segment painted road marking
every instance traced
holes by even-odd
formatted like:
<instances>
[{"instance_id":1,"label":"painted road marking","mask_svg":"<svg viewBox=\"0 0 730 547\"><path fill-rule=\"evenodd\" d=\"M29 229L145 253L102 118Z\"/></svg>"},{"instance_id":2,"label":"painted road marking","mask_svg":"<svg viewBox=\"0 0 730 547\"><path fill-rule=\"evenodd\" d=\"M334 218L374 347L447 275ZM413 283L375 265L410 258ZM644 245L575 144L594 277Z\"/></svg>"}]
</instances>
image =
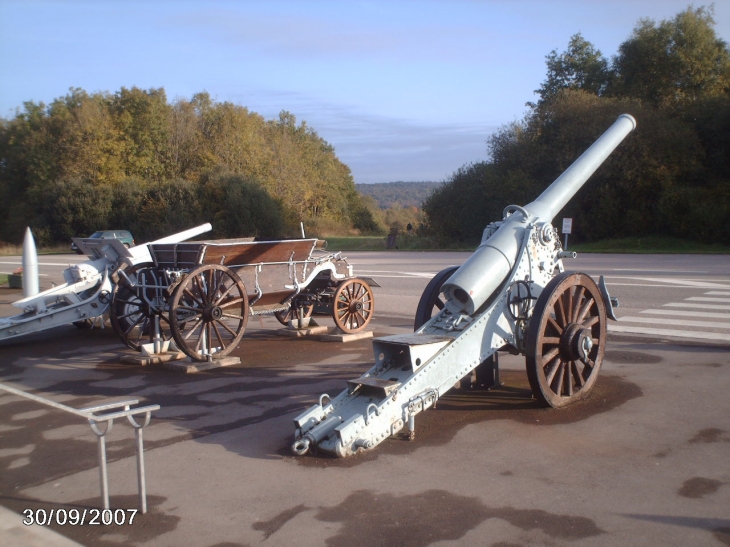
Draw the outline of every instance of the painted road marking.
<instances>
[{"instance_id":1,"label":"painted road marking","mask_svg":"<svg viewBox=\"0 0 730 547\"><path fill-rule=\"evenodd\" d=\"M62 263L55 263L39 262L37 266L63 266L68 267L76 264L66 262ZM0 264L13 265L22 265L22 261L0 261Z\"/></svg>"},{"instance_id":2,"label":"painted road marking","mask_svg":"<svg viewBox=\"0 0 730 547\"><path fill-rule=\"evenodd\" d=\"M639 287L646 287L677 288L686 289L689 288L685 285L673 285L650 283L635 283L607 282L608 287L620 286Z\"/></svg>"},{"instance_id":3,"label":"painted road marking","mask_svg":"<svg viewBox=\"0 0 730 547\"><path fill-rule=\"evenodd\" d=\"M704 288L713 289L711 288L726 289L730 289L730 285L712 282L686 279L668 278L655 278L626 276L606 276L606 279L623 279L650 282L654 282L664 284L672 284L681 285L687 287Z\"/></svg>"},{"instance_id":4,"label":"painted road marking","mask_svg":"<svg viewBox=\"0 0 730 547\"><path fill-rule=\"evenodd\" d=\"M430 279L434 276L430 275L421 275L417 274L407 275L391 275L373 274L370 272L358 271L357 274L359 277L364 275L369 277L371 276L374 278L394 278L417 279Z\"/></svg>"},{"instance_id":5,"label":"painted road marking","mask_svg":"<svg viewBox=\"0 0 730 547\"><path fill-rule=\"evenodd\" d=\"M708 312L701 312L677 310L646 309L639 313L645 313L667 315L676 316L695 317L719 319L730 319L730 313Z\"/></svg>"},{"instance_id":6,"label":"painted road marking","mask_svg":"<svg viewBox=\"0 0 730 547\"><path fill-rule=\"evenodd\" d=\"M623 324L624 322L641 323L648 323L654 325L661 325L668 324L682 326L694 327L730 329L730 323L716 322L699 321L665 318L655 318L631 316L626 316L624 317L619 317L619 324Z\"/></svg>"},{"instance_id":7,"label":"painted road marking","mask_svg":"<svg viewBox=\"0 0 730 547\"><path fill-rule=\"evenodd\" d=\"M730 310L730 305L710 304L706 302L726 302L730 300L716 297L718 295L708 292L703 296L686 298L684 302L675 302L663 304L663 307L686 308L700 308L704 311L669 310L665 309L649 309L641 311L642 314L654 314L671 317L642 317L632 316L620 317L619 321L623 324L616 325L608 324L609 331L618 332L696 339L730 341L730 334L716 332L711 330L730 329L730 313L713 312L708 310ZM683 330L624 325L625 322L650 324L660 327L667 325L674 325L688 328ZM684 319L688 317L698 317L705 321ZM725 321L706 321L712 319L719 319ZM694 328L704 329L702 331L692 330Z\"/></svg>"},{"instance_id":8,"label":"painted road marking","mask_svg":"<svg viewBox=\"0 0 730 547\"><path fill-rule=\"evenodd\" d=\"M671 273L697 273L704 274L709 273L708 271L686 270L659 269L647 269L629 268L625 268L619 269L615 268L608 271L615 271L619 272L623 271L640 272L648 272Z\"/></svg>"},{"instance_id":9,"label":"painted road marking","mask_svg":"<svg viewBox=\"0 0 730 547\"><path fill-rule=\"evenodd\" d=\"M663 329L640 327L635 327L609 324L607 329L611 332L624 333L643 334L661 336L711 340L718 340L730 342L730 334L720 333L679 330Z\"/></svg>"},{"instance_id":10,"label":"painted road marking","mask_svg":"<svg viewBox=\"0 0 730 547\"><path fill-rule=\"evenodd\" d=\"M394 278L413 278L411 277L429 279L434 277L437 273L425 272L410 272L387 270L389 271L369 270L363 270L357 269L356 271L358 275L371 275L375 277Z\"/></svg>"},{"instance_id":11,"label":"painted road marking","mask_svg":"<svg viewBox=\"0 0 730 547\"><path fill-rule=\"evenodd\" d=\"M688 308L696 308L718 310L730 310L730 305L717 305L702 303L683 303L671 303L663 304L663 306L681 307Z\"/></svg>"}]
</instances>

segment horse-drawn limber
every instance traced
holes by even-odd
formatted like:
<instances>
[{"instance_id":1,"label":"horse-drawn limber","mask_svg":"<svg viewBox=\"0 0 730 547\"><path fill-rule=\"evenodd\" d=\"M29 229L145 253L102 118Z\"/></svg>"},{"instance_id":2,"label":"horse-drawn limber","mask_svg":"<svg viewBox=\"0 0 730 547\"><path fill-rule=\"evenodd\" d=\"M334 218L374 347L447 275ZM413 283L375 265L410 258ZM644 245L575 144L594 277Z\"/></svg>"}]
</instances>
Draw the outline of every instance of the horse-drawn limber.
<instances>
[{"instance_id":1,"label":"horse-drawn limber","mask_svg":"<svg viewBox=\"0 0 730 547\"><path fill-rule=\"evenodd\" d=\"M355 333L364 329L372 317L374 306L372 289L366 280L354 276L351 267L339 253L330 253L318 248L316 238L260 242L245 240L220 240L149 245L151 261L118 271L119 279L113 291L110 315L112 326L128 347L154 353L166 351L172 340L177 348L195 360L203 361L222 358L230 353L241 341L250 315L273 313L281 323L304 327L314 311L330 313L337 327L345 333Z\"/></svg>"}]
</instances>

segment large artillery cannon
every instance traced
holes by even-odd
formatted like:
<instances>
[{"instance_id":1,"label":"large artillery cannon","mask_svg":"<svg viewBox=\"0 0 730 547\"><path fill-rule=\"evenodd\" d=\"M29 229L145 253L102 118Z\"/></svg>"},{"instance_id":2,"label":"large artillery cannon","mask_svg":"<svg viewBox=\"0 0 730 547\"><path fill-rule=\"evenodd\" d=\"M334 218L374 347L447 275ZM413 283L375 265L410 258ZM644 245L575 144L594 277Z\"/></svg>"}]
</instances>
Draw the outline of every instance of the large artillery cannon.
<instances>
[{"instance_id":1,"label":"large artillery cannon","mask_svg":"<svg viewBox=\"0 0 730 547\"><path fill-rule=\"evenodd\" d=\"M505 348L525 355L528 378L535 397L548 406L559 407L588 396L597 379L605 351L607 316L615 320L613 305L602 276L598 284L586 274L565 272L561 259L575 254L563 251L557 231L550 222L636 125L635 119L625 113L585 152L533 202L523 207L511 205L505 209L503 219L486 227L480 246L462 266L442 271L429 283L418 304L415 333L378 338L373 341L375 364L364 375L348 382L348 388L332 400L325 393L315 405L295 419L294 453L302 455L312 448L343 457L371 448L407 427L412 438L415 431L415 416L430 407L457 382L478 367L494 367L498 350Z\"/></svg>"},{"instance_id":2,"label":"large artillery cannon","mask_svg":"<svg viewBox=\"0 0 730 547\"><path fill-rule=\"evenodd\" d=\"M86 261L63 270L64 283L42 292L16 301L12 305L22 310L21 314L0 318L0 341L72 323L83 325L106 313L111 302L116 279L120 272L151 261L150 245L178 243L211 230L211 225L207 223L200 226L145 244L127 249L120 241L84 238L73 238L80 250L90 258Z\"/></svg>"}]
</instances>

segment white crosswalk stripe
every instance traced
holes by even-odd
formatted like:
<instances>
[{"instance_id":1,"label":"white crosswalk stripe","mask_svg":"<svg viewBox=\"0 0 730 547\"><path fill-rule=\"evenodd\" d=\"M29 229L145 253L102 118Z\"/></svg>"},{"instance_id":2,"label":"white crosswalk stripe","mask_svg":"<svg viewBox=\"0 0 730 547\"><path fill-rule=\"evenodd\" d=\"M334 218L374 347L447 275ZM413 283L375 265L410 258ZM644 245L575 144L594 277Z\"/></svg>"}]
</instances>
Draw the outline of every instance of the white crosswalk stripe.
<instances>
[{"instance_id":1,"label":"white crosswalk stripe","mask_svg":"<svg viewBox=\"0 0 730 547\"><path fill-rule=\"evenodd\" d=\"M730 303L730 298L705 297L690 297L684 300L691 301L713 302L718 303Z\"/></svg>"},{"instance_id":2,"label":"white crosswalk stripe","mask_svg":"<svg viewBox=\"0 0 730 547\"><path fill-rule=\"evenodd\" d=\"M647 309L642 311L641 313L646 313L662 315L709 318L724 319L730 319L730 313L701 312L678 310Z\"/></svg>"},{"instance_id":3,"label":"white crosswalk stripe","mask_svg":"<svg viewBox=\"0 0 730 547\"><path fill-rule=\"evenodd\" d=\"M621 323L627 322L636 323L645 323L653 325L657 325L659 323L663 325L673 325L693 327L713 328L724 329L730 329L730 322L726 323L711 322L705 321L686 320L669 318L662 318L660 319L648 317L628 316L619 318Z\"/></svg>"},{"instance_id":4,"label":"white crosswalk stripe","mask_svg":"<svg viewBox=\"0 0 730 547\"><path fill-rule=\"evenodd\" d=\"M708 291L702 296L689 297L680 302L671 302L662 305L663 309L646 309L641 311L642 316L632 315L619 317L619 323L609 322L608 326L609 332L641 334L664 337L672 337L730 342L730 333L722 332L730 327L730 298L720 298L724 296L730 296L730 292L716 291ZM664 328L676 326L682 328ZM693 311L698 308L704 311ZM721 311L728 309L728 313Z\"/></svg>"},{"instance_id":5,"label":"white crosswalk stripe","mask_svg":"<svg viewBox=\"0 0 730 547\"><path fill-rule=\"evenodd\" d=\"M730 311L730 305L721 305L698 303L687 303L684 302L680 303L670 303L664 304L664 306L673 307L693 308L697 308L717 310L726 310Z\"/></svg>"},{"instance_id":6,"label":"white crosswalk stripe","mask_svg":"<svg viewBox=\"0 0 730 547\"><path fill-rule=\"evenodd\" d=\"M694 331L649 328L618 325L609 325L609 331L614 332L619 332L639 334L644 334L667 337L691 338L698 339L720 340L730 342L730 334L708 332Z\"/></svg>"}]
</instances>

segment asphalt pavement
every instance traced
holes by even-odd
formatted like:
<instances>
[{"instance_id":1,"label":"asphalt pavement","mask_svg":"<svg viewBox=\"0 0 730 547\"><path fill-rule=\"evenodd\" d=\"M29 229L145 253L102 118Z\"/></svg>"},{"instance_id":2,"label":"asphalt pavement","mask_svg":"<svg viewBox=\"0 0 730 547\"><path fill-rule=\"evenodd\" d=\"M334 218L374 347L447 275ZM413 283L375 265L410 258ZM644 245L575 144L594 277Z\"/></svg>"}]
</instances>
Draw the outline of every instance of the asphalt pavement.
<instances>
[{"instance_id":1,"label":"asphalt pavement","mask_svg":"<svg viewBox=\"0 0 730 547\"><path fill-rule=\"evenodd\" d=\"M184 375L156 365L144 367L122 364L121 357L128 353L110 329L79 330L69 325L0 345L0 382L75 407L133 397L145 404L160 404L144 434L149 513L127 518L138 506L133 429L125 422L117 421L107 443L112 509L124 511L125 523L21 525L28 531L55 531L86 546L196 546L273 545L382 546L469 545L730 545L730 348L724 339L700 338L692 333L724 333L723 318L660 314L644 310L696 311L723 314L722 301L695 300L729 290L727 258L640 264L605 258L579 266L604 271L613 294L624 293L621 311L625 317L657 318L653 323L625 322L640 329L680 330L684 336L610 330L602 373L591 398L563 409L541 409L531 397L522 357L505 355L501 360L503 386L493 391L451 390L434 408L416 417L416 439L391 438L371 451L344 460L321 456L292 456L293 418L326 393L334 395L373 364L370 340L341 344L277 336L280 325L271 317L252 318L237 350L241 365ZM14 513L1 519L88 512L101 508L96 438L83 419L7 394L0 394L0 504ZM415 268L406 253L391 254L375 266L376 256L350 253L356 272L374 277L384 286L375 290L376 312L372 327L376 336L411 332L413 303L431 275L459 256L432 257L433 265ZM0 288L0 316L16 313L8 304L21 296L16 292ZM18 530L0 525L0 542L14 540ZM714 323L712 327L668 324L670 320Z\"/></svg>"}]
</instances>

